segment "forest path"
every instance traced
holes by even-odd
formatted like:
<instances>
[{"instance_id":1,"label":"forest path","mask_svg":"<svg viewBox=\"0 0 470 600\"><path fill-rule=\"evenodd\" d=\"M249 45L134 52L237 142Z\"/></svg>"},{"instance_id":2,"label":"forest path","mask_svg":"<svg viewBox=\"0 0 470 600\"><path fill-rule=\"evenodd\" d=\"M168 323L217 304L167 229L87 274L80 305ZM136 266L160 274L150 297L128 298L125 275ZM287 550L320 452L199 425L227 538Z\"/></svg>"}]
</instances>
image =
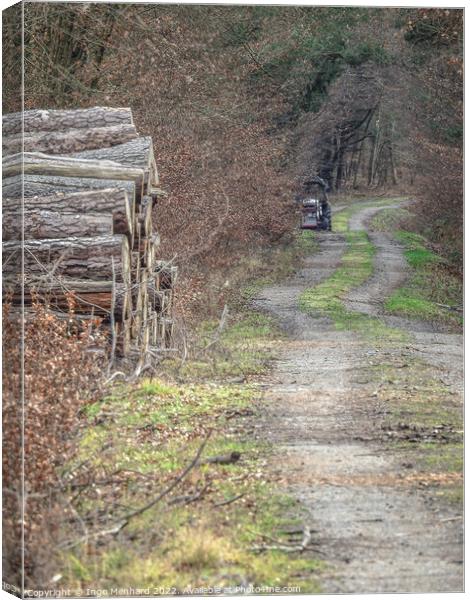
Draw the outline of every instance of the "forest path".
<instances>
[{"instance_id":1,"label":"forest path","mask_svg":"<svg viewBox=\"0 0 470 600\"><path fill-rule=\"evenodd\" d=\"M395 452L380 426L388 412L376 390L381 386L370 375L372 367L379 371L384 363L400 368L404 364L431 365L454 394L462 390L462 336L435 329L428 324L392 319L394 327L404 327L414 341L387 343L372 343L355 331L337 330L330 319L320 314L306 314L299 309L299 298L303 291L328 279L340 265L348 245L344 234L318 234L320 250L306 260L303 269L283 284L263 289L255 303L257 308L275 315L287 336L280 344L279 360L266 382L265 414L258 425L258 436L268 440L276 449L270 466L284 490L300 501L306 511L316 545L329 567L320 577L323 591L331 593L420 592L461 591L463 584L461 507L443 503L426 484L419 485L420 473L404 461L403 453ZM407 268L401 247L386 234L369 234L369 239L375 246L374 273L364 284L351 291L343 301L348 310L381 317L382 301L407 277ZM351 217L348 229L352 231L367 231L368 220L385 205L373 206L369 204Z\"/></svg>"}]
</instances>

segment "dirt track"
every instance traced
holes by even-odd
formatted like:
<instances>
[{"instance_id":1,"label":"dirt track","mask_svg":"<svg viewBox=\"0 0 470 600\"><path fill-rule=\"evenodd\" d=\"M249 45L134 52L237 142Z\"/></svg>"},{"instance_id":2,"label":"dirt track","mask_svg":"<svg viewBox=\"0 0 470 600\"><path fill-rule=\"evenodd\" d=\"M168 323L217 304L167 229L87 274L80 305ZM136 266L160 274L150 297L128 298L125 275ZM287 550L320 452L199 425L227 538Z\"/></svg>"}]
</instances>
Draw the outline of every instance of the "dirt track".
<instances>
[{"instance_id":1,"label":"dirt track","mask_svg":"<svg viewBox=\"0 0 470 600\"><path fill-rule=\"evenodd\" d=\"M259 426L259 435L270 440L277 449L272 468L287 491L301 501L307 511L320 554L330 567L321 577L324 592L343 592L350 593L463 591L462 523L458 508L446 508L430 491L414 485L412 475L376 432L384 411L366 371L371 364L408 360L416 356L439 369L440 377L456 392L462 389L462 336L437 330L428 324L388 318L389 323L406 329L414 338L414 344L377 347L367 344L355 333L336 330L328 318L307 316L298 308L298 297L305 288L314 286L329 276L338 267L346 245L343 235L333 233L320 236L320 252L307 259L304 268L285 284L264 289L256 302L257 307L276 316L287 335L274 371L267 383L267 413ZM366 283L353 291L346 300L348 309L381 316L381 302L406 279L407 269L401 248L385 234L371 234L370 238L376 247L374 274ZM352 230L366 229L368 220L379 208L369 207L355 215L349 223Z\"/></svg>"}]
</instances>

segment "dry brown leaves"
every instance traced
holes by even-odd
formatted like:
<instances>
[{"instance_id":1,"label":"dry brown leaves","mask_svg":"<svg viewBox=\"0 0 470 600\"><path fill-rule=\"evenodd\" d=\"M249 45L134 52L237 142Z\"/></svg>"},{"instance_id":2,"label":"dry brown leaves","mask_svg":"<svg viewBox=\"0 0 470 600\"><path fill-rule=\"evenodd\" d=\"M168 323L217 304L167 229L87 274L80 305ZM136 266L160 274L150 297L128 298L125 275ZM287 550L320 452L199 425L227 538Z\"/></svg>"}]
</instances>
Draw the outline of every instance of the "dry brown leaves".
<instances>
[{"instance_id":1,"label":"dry brown leaves","mask_svg":"<svg viewBox=\"0 0 470 600\"><path fill-rule=\"evenodd\" d=\"M51 314L43 304L36 303L24 319L24 339L20 315L11 313L8 303L3 306L4 339L3 344L3 480L4 491L3 515L6 534L4 550L7 556L6 575L10 581L18 583L21 563L21 506L24 505L25 573L28 582L32 576L40 580L49 558L44 558L47 541L52 541L55 528L61 517L58 513L61 483L58 474L73 452L80 423L79 410L99 392L103 366L97 357L87 351L91 344L96 347L104 344L104 338L99 329L80 327L66 319L59 319ZM22 380L24 376L24 404L22 394ZM25 496L22 490L23 474Z\"/></svg>"}]
</instances>

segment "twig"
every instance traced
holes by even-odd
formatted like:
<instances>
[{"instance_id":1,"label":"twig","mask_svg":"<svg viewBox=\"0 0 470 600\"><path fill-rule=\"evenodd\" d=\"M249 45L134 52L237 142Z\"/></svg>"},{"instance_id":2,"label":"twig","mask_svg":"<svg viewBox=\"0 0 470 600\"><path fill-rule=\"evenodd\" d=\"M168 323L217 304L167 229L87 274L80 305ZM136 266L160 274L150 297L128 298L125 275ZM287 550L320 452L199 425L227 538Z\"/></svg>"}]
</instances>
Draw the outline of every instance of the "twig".
<instances>
[{"instance_id":1,"label":"twig","mask_svg":"<svg viewBox=\"0 0 470 600\"><path fill-rule=\"evenodd\" d=\"M58 543L58 548L70 549L78 545L83 542L88 541L91 539L97 539L97 538L118 533L122 527L120 526L116 526L110 529L99 531L80 538L76 540L71 540L65 541L59 544Z\"/></svg>"},{"instance_id":2,"label":"twig","mask_svg":"<svg viewBox=\"0 0 470 600\"><path fill-rule=\"evenodd\" d=\"M177 504L183 503L184 505L189 504L198 500L210 486L211 481L204 486L195 494L182 496L178 496L169 501L168 504L170 506Z\"/></svg>"},{"instance_id":3,"label":"twig","mask_svg":"<svg viewBox=\"0 0 470 600\"><path fill-rule=\"evenodd\" d=\"M206 351L213 346L219 341L220 337L225 326L228 315L228 306L229 305L225 304L219 321L218 327L213 337L212 341L205 346L203 350Z\"/></svg>"},{"instance_id":4,"label":"twig","mask_svg":"<svg viewBox=\"0 0 470 600\"><path fill-rule=\"evenodd\" d=\"M228 505L245 496L245 493L242 493L229 499L224 501L220 502L214 504L214 507L220 507Z\"/></svg>"},{"instance_id":5,"label":"twig","mask_svg":"<svg viewBox=\"0 0 470 600\"><path fill-rule=\"evenodd\" d=\"M294 545L282 542L264 534L260 534L262 538L275 542L275 545L268 545L254 546L250 549L257 552L261 552L273 550L278 550L290 553L297 552L304 552L307 548L311 542L311 534L309 526L305 526L303 532L303 539L301 544ZM318 550L314 550L320 554L322 553Z\"/></svg>"},{"instance_id":6,"label":"twig","mask_svg":"<svg viewBox=\"0 0 470 600\"><path fill-rule=\"evenodd\" d=\"M108 377L115 362L116 341L115 320L114 316L115 306L115 290L116 282L114 261L114 257L111 257L112 277L112 288L111 301L110 322L112 338L111 356L110 361L108 367Z\"/></svg>"},{"instance_id":7,"label":"twig","mask_svg":"<svg viewBox=\"0 0 470 600\"><path fill-rule=\"evenodd\" d=\"M456 307L444 304L438 303L434 303L438 306L454 312L463 312L463 307Z\"/></svg>"},{"instance_id":8,"label":"twig","mask_svg":"<svg viewBox=\"0 0 470 600\"><path fill-rule=\"evenodd\" d=\"M303 539L301 545L301 550L305 550L311 541L311 534L309 526L305 526L304 529Z\"/></svg>"},{"instance_id":9,"label":"twig","mask_svg":"<svg viewBox=\"0 0 470 600\"><path fill-rule=\"evenodd\" d=\"M107 379L104 383L104 385L108 385L110 383L116 378L119 376L126 377L126 375L124 372L120 371L117 371Z\"/></svg>"},{"instance_id":10,"label":"twig","mask_svg":"<svg viewBox=\"0 0 470 600\"><path fill-rule=\"evenodd\" d=\"M178 477L172 481L170 485L154 499L142 507L128 513L121 522L110 529L107 529L93 533L75 540L70 540L60 543L57 547L69 549L74 547L85 541L87 541L108 535L115 535L119 533L127 526L132 518L141 514L153 507L173 490L199 462L199 459L210 436L211 432L209 432L199 448L194 458ZM196 496L200 496L210 484L207 484Z\"/></svg>"},{"instance_id":11,"label":"twig","mask_svg":"<svg viewBox=\"0 0 470 600\"><path fill-rule=\"evenodd\" d=\"M131 512L125 515L123 523L119 527L118 531L122 530L123 528L127 526L129 522L133 517L138 516L150 509L159 502L173 490L199 462L199 459L210 436L211 432L209 432L202 443L197 452L195 457L177 478L173 480L171 484L155 498L142 507Z\"/></svg>"}]
</instances>

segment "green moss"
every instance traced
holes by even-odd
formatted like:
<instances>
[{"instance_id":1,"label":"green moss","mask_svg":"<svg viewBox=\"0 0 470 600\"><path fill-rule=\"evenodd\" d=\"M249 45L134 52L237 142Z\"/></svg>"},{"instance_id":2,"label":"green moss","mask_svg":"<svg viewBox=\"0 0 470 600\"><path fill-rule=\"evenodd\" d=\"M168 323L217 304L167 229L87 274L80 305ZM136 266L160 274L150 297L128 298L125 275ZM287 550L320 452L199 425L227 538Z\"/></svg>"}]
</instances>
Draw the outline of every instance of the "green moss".
<instances>
[{"instance_id":1,"label":"green moss","mask_svg":"<svg viewBox=\"0 0 470 600\"><path fill-rule=\"evenodd\" d=\"M396 239L402 243L406 247L405 254L408 263L414 268L419 269L435 263L441 262L441 258L426 247L426 241L424 237L415 233L404 231L397 231L395 235Z\"/></svg>"},{"instance_id":2,"label":"green moss","mask_svg":"<svg viewBox=\"0 0 470 600\"><path fill-rule=\"evenodd\" d=\"M401 225L412 217L411 213L407 210L402 208L385 208L377 213L372 219L370 223L371 229L375 231L389 232L400 228Z\"/></svg>"},{"instance_id":3,"label":"green moss","mask_svg":"<svg viewBox=\"0 0 470 600\"><path fill-rule=\"evenodd\" d=\"M300 230L296 235L295 239L295 243L300 251L305 255L312 254L318 251L319 246L316 234L312 231L306 230Z\"/></svg>"},{"instance_id":4,"label":"green moss","mask_svg":"<svg viewBox=\"0 0 470 600\"><path fill-rule=\"evenodd\" d=\"M271 249L268 255L257 257L241 257L241 261L237 268L244 272L243 282L241 289L237 288L236 293L238 300L242 300L240 307L245 310L247 306L259 293L263 288L283 280L297 270L299 262L307 255L311 255L318 251L318 241L315 232L297 229L293 233L289 243L275 249ZM235 297L232 302L236 307L239 303ZM258 273L264 273L261 277ZM246 276L251 274L251 278Z\"/></svg>"},{"instance_id":5,"label":"green moss","mask_svg":"<svg viewBox=\"0 0 470 600\"><path fill-rule=\"evenodd\" d=\"M113 499L117 506L135 507L143 504L175 478L195 455L207 431L212 430L200 463L174 493L188 494L208 483L210 487L199 502L168 507L164 501L132 519L119 539L106 538L89 553L87 545L79 546L63 556L65 580L70 585L86 580L89 585L124 587L156 587L162 590L175 588L182 593L186 587L215 585L233 587L246 580L256 586L299 586L303 593L319 592L316 576L323 564L309 552L297 555L280 551L252 552L252 546L267 544L266 535L276 536L283 525L297 523L298 508L290 497L279 495L273 484L266 480L260 463L270 450L269 444L260 442L245 434L244 422L232 417L255 410L258 396L257 387L223 382L214 383L214 372L220 375L246 374L264 370L271 355L266 345L281 336L273 319L263 314L248 312L230 320L223 334L216 336L218 321L202 323L199 332L202 348L215 348L214 353L202 352L200 361L188 360L185 367L193 370L203 381L170 382L164 378L143 380L133 388L116 387L113 393L86 410L90 425L83 437L79 457L108 474L123 469L129 473L139 471L146 479L131 477L126 484L115 488ZM84 514L106 513L106 498L101 496L82 499L80 508ZM233 464L205 463L205 458L234 452L241 453L241 459ZM244 498L219 508L216 504L232 499L242 493ZM77 561L83 568L83 573L71 568Z\"/></svg>"},{"instance_id":6,"label":"green moss","mask_svg":"<svg viewBox=\"0 0 470 600\"><path fill-rule=\"evenodd\" d=\"M88 582L93 578L89 570L77 556L70 554L68 562L68 567L74 579L80 582Z\"/></svg>"},{"instance_id":7,"label":"green moss","mask_svg":"<svg viewBox=\"0 0 470 600\"><path fill-rule=\"evenodd\" d=\"M139 387L139 393L147 395L168 396L173 398L179 395L179 390L174 386L169 386L169 385L157 380L143 380Z\"/></svg>"},{"instance_id":8,"label":"green moss","mask_svg":"<svg viewBox=\"0 0 470 600\"><path fill-rule=\"evenodd\" d=\"M348 207L333 215L333 228L336 233L346 233L349 229L349 222L351 217L362 209L369 207L382 206L386 206L393 202L395 203L405 199L403 198L393 198L369 199L366 201L352 201L348 198L344 198L344 201L350 203Z\"/></svg>"}]
</instances>

